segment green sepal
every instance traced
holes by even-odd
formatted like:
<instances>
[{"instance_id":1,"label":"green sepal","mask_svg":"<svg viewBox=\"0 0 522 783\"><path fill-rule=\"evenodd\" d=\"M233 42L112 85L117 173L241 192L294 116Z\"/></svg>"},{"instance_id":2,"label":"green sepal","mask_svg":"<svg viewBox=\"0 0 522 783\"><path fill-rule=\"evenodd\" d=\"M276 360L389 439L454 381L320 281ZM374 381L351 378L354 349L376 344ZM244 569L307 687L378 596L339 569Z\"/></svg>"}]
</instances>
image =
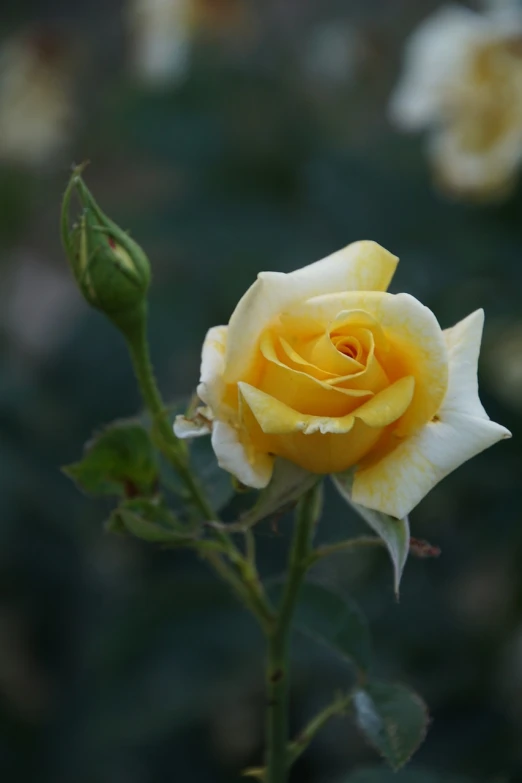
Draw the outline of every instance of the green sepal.
<instances>
[{"instance_id":1,"label":"green sepal","mask_svg":"<svg viewBox=\"0 0 522 783\"><path fill-rule=\"evenodd\" d=\"M409 553L410 543L410 533L408 517L398 519L378 511L361 506L352 500L353 468L343 473L332 475L333 483L343 498L362 518L383 541L387 547L394 570L394 589L397 596L399 595L399 588L402 575Z\"/></svg>"},{"instance_id":2,"label":"green sepal","mask_svg":"<svg viewBox=\"0 0 522 783\"><path fill-rule=\"evenodd\" d=\"M273 476L265 489L261 490L255 505L240 518L239 526L246 528L251 527L267 517L289 510L303 494L313 487L318 481L319 477L288 461L278 457L274 464ZM319 505L321 496L320 489L314 497Z\"/></svg>"}]
</instances>

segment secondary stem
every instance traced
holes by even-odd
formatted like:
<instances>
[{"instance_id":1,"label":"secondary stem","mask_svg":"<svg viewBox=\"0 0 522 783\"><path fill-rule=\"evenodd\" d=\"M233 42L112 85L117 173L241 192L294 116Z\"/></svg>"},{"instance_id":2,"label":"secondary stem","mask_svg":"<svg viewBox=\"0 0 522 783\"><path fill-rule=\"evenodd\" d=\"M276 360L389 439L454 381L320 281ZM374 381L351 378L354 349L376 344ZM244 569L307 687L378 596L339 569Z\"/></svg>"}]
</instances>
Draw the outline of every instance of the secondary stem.
<instances>
[{"instance_id":1,"label":"secondary stem","mask_svg":"<svg viewBox=\"0 0 522 783\"><path fill-rule=\"evenodd\" d=\"M307 570L311 544L312 531L316 518L317 505L316 500L317 485L301 498L296 509L294 535L290 552L288 578L284 588L275 625L268 638L267 688L268 692L267 733L266 783L286 783L289 764L288 751L289 649L291 623L300 588Z\"/></svg>"},{"instance_id":2,"label":"secondary stem","mask_svg":"<svg viewBox=\"0 0 522 783\"><path fill-rule=\"evenodd\" d=\"M156 382L150 358L149 348L146 333L146 318L144 312L142 317L138 318L122 330L126 338L136 376L144 402L153 419L153 429L156 436L157 444L169 462L173 465L191 496L194 503L206 520L216 520L216 515L205 495L188 466L186 456L180 442L175 436L166 415L166 409Z\"/></svg>"},{"instance_id":3,"label":"secondary stem","mask_svg":"<svg viewBox=\"0 0 522 783\"><path fill-rule=\"evenodd\" d=\"M119 324L127 342L135 373L145 405L153 419L153 431L156 443L167 459L173 466L184 484L194 503L206 521L217 521L218 517L190 469L184 445L176 438L168 420L165 407L154 376L146 333L146 313L144 309L126 322ZM225 561L220 553L215 551L205 551L205 557L222 579L227 582L237 596L252 612L267 634L273 624L273 616L255 569L255 564L243 557L226 531L216 525L213 529L217 542L221 545L223 553L238 570L239 574Z\"/></svg>"},{"instance_id":4,"label":"secondary stem","mask_svg":"<svg viewBox=\"0 0 522 783\"><path fill-rule=\"evenodd\" d=\"M295 740L289 745L290 759L291 763L295 762L299 757L307 748L316 735L332 717L343 715L347 710L354 694L350 693L347 695L339 698L324 709L308 723Z\"/></svg>"}]
</instances>

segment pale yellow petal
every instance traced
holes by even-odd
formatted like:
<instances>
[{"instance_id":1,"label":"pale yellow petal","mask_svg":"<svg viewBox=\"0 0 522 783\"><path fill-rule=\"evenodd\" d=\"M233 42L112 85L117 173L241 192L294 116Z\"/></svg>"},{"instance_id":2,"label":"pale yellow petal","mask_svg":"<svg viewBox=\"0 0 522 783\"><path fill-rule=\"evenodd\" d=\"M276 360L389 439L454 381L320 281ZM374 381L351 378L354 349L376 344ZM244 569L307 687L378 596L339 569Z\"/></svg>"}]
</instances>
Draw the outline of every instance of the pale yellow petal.
<instances>
[{"instance_id":1,"label":"pale yellow petal","mask_svg":"<svg viewBox=\"0 0 522 783\"><path fill-rule=\"evenodd\" d=\"M354 330L354 334L359 338L360 342L364 347L364 351L366 355L365 366L359 371L354 373L349 376L342 377L326 382L338 388L351 388L355 389L362 388L370 388L376 393L388 386L390 381L381 364L376 357L375 352L375 342L373 330L359 328Z\"/></svg>"},{"instance_id":2,"label":"pale yellow petal","mask_svg":"<svg viewBox=\"0 0 522 783\"><path fill-rule=\"evenodd\" d=\"M234 475L242 483L246 486L258 489L262 489L269 483L273 468L273 457L266 453L258 451L247 441L249 433L239 431L234 427L224 422L217 421L213 423L212 434L212 446L217 458L218 464L221 468Z\"/></svg>"},{"instance_id":3,"label":"pale yellow petal","mask_svg":"<svg viewBox=\"0 0 522 783\"><path fill-rule=\"evenodd\" d=\"M346 416L338 417L303 414L263 391L240 381L238 385L241 395L248 404L261 428L265 434L286 434L294 432L303 432L308 435L316 432L344 433L352 430L354 418L358 418L371 428L385 428L402 416L410 404L413 396L415 382L413 377L405 377L396 382Z\"/></svg>"},{"instance_id":4,"label":"pale yellow petal","mask_svg":"<svg viewBox=\"0 0 522 783\"><path fill-rule=\"evenodd\" d=\"M328 381L337 377L334 373L328 372L309 362L291 346L289 342L280 336L279 341L284 357L284 363L291 368L305 372L318 380Z\"/></svg>"},{"instance_id":5,"label":"pale yellow petal","mask_svg":"<svg viewBox=\"0 0 522 783\"><path fill-rule=\"evenodd\" d=\"M180 439L186 439L195 438L211 434L211 421L196 415L193 419L188 419L182 415L177 415L175 419L173 427L175 436Z\"/></svg>"},{"instance_id":6,"label":"pale yellow petal","mask_svg":"<svg viewBox=\"0 0 522 783\"><path fill-rule=\"evenodd\" d=\"M415 393L411 404L399 423L398 434L404 436L417 430L437 413L444 398L448 382L448 362L446 345L442 331L433 313L413 297L407 294L394 295L378 292L351 292L343 294L334 294L313 298L295 307L292 314L301 318L309 318L328 325L341 311L355 309L364 310L379 323L389 343L389 351L378 351L377 356L391 382L412 375L415 379Z\"/></svg>"},{"instance_id":7,"label":"pale yellow petal","mask_svg":"<svg viewBox=\"0 0 522 783\"><path fill-rule=\"evenodd\" d=\"M355 310L339 313L326 327L321 335L305 341L299 348L305 359L330 372L334 376L326 379L327 383L341 388L368 389L376 392L388 385L389 379L375 356L375 348L377 344L382 352L387 352L389 348L388 342L379 323L367 313ZM343 344L348 344L357 350L357 355L353 358L342 353Z\"/></svg>"},{"instance_id":8,"label":"pale yellow petal","mask_svg":"<svg viewBox=\"0 0 522 783\"><path fill-rule=\"evenodd\" d=\"M385 290L390 282L398 259L372 241L362 241L354 243L322 260L289 274L273 272L263 272L239 302L230 320L226 354L225 375L227 382L231 383L247 376L261 335L280 313L308 298L326 293L350 290Z\"/></svg>"},{"instance_id":9,"label":"pale yellow petal","mask_svg":"<svg viewBox=\"0 0 522 783\"><path fill-rule=\"evenodd\" d=\"M464 462L500 440L510 436L509 431L494 422L449 410L438 420L429 423L418 433L399 443L395 449L382 459L367 467L363 465L356 471L353 487L353 498L354 502L398 518L406 516L438 482Z\"/></svg>"},{"instance_id":10,"label":"pale yellow petal","mask_svg":"<svg viewBox=\"0 0 522 783\"><path fill-rule=\"evenodd\" d=\"M381 325L371 314L363 310L354 309L339 312L329 325L329 329L333 335L345 333L350 333L351 330L365 329L370 331L373 335L375 343L381 352L387 352L389 349L389 345Z\"/></svg>"},{"instance_id":11,"label":"pale yellow petal","mask_svg":"<svg viewBox=\"0 0 522 783\"><path fill-rule=\"evenodd\" d=\"M401 380L378 395L381 404L380 411L375 407L363 405L351 415L338 418L331 418L301 414L267 394L244 383L238 383L243 404L240 408L243 426L248 430L252 442L259 450L285 457L311 472L323 474L343 471L357 463L374 448L380 439L384 430L395 418L401 416L407 408L412 396L413 379Z\"/></svg>"},{"instance_id":12,"label":"pale yellow petal","mask_svg":"<svg viewBox=\"0 0 522 783\"><path fill-rule=\"evenodd\" d=\"M302 432L308 435L318 432L324 433L328 432L343 433L350 431L354 423L353 415L328 417L301 413L267 393L240 381L238 385L241 394L253 413L263 432L270 435L285 434L296 432Z\"/></svg>"},{"instance_id":13,"label":"pale yellow petal","mask_svg":"<svg viewBox=\"0 0 522 783\"><path fill-rule=\"evenodd\" d=\"M361 404L361 400L370 396L374 393L367 389L340 389L317 379L302 371L295 370L280 361L275 351L272 335L268 333L262 337L260 349L266 361L255 386L261 390L299 412L317 416L326 415L334 417L346 415Z\"/></svg>"},{"instance_id":14,"label":"pale yellow petal","mask_svg":"<svg viewBox=\"0 0 522 783\"><path fill-rule=\"evenodd\" d=\"M489 418L480 402L478 390L477 368L484 321L484 311L479 309L458 323L453 327L444 331L444 335L448 349L449 369L449 377L448 388L442 406L443 411L457 411L481 418Z\"/></svg>"},{"instance_id":15,"label":"pale yellow petal","mask_svg":"<svg viewBox=\"0 0 522 783\"><path fill-rule=\"evenodd\" d=\"M200 382L197 389L198 397L209 406L215 415L221 407L224 387L223 377L228 326L215 326L208 331L203 344L200 374Z\"/></svg>"},{"instance_id":16,"label":"pale yellow petal","mask_svg":"<svg viewBox=\"0 0 522 783\"><path fill-rule=\"evenodd\" d=\"M302 295L298 299L339 291L354 291L358 290L375 291L385 291L389 286L399 259L372 240L363 240L352 243L321 260L293 272L287 276L291 281L291 285L299 289Z\"/></svg>"},{"instance_id":17,"label":"pale yellow petal","mask_svg":"<svg viewBox=\"0 0 522 783\"><path fill-rule=\"evenodd\" d=\"M399 419L408 409L412 401L415 387L415 379L410 375L397 381L380 392L353 412L353 415L370 427L383 428L388 426Z\"/></svg>"},{"instance_id":18,"label":"pale yellow petal","mask_svg":"<svg viewBox=\"0 0 522 783\"><path fill-rule=\"evenodd\" d=\"M295 432L290 435L281 435L269 436L271 452L292 461L309 472L325 475L344 471L361 461L366 454L372 450L381 437L381 430L367 426L359 419L355 419L352 430L342 434L329 432L322 434L319 430L309 435L302 432Z\"/></svg>"},{"instance_id":19,"label":"pale yellow petal","mask_svg":"<svg viewBox=\"0 0 522 783\"><path fill-rule=\"evenodd\" d=\"M306 359L313 364L337 376L345 376L350 375L364 371L366 365L362 361L342 353L332 341L329 327L327 327L321 336L309 342L303 346L303 354Z\"/></svg>"},{"instance_id":20,"label":"pale yellow petal","mask_svg":"<svg viewBox=\"0 0 522 783\"><path fill-rule=\"evenodd\" d=\"M343 471L360 461L375 445L381 436L382 429L369 427L360 419L349 416L339 419L324 419L299 414L260 391L240 382L242 396L244 401L242 423L248 431L252 441L258 449L281 456L314 473L325 474Z\"/></svg>"}]
</instances>

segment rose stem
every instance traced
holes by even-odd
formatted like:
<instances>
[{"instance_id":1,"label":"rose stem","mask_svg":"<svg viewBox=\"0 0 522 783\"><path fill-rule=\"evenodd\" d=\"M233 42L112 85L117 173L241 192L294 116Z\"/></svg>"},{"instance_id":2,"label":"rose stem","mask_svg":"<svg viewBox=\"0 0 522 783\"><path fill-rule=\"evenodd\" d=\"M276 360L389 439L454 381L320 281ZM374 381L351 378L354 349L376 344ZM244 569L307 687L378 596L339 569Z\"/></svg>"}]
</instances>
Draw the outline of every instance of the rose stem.
<instances>
[{"instance_id":1,"label":"rose stem","mask_svg":"<svg viewBox=\"0 0 522 783\"><path fill-rule=\"evenodd\" d=\"M320 485L316 485L301 497L296 509L294 533L290 551L288 576L278 610L275 625L268 635L267 686L268 695L267 722L266 783L286 783L289 764L288 749L289 656L290 636L292 620L301 585L307 570L311 546L312 533L317 513L316 494Z\"/></svg>"}]
</instances>

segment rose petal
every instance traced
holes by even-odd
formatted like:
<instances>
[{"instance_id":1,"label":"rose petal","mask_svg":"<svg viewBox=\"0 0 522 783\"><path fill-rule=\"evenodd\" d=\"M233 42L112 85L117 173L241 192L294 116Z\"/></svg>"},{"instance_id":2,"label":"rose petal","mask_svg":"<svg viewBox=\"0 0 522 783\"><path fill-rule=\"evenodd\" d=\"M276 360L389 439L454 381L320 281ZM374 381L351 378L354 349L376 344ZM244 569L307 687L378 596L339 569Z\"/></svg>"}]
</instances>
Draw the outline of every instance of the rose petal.
<instances>
[{"instance_id":1,"label":"rose petal","mask_svg":"<svg viewBox=\"0 0 522 783\"><path fill-rule=\"evenodd\" d=\"M396 421L405 413L412 401L415 387L415 379L410 375L397 381L381 391L353 412L354 416L360 419L367 425L374 428L384 428Z\"/></svg>"},{"instance_id":2,"label":"rose petal","mask_svg":"<svg viewBox=\"0 0 522 783\"><path fill-rule=\"evenodd\" d=\"M303 414L265 392L243 382L238 382L239 392L250 408L263 433L282 435L299 432L309 435L316 432L340 434L348 432L353 428L355 418L360 418L368 427L381 428L388 426L402 416L411 403L415 382L413 376L401 379L388 387L348 415L337 417Z\"/></svg>"},{"instance_id":3,"label":"rose petal","mask_svg":"<svg viewBox=\"0 0 522 783\"><path fill-rule=\"evenodd\" d=\"M450 370L447 391L442 406L442 411L459 411L475 417L489 419L479 399L478 388L477 368L482 336L484 321L484 312L482 308L471 314L451 328L447 329L443 332L447 345Z\"/></svg>"},{"instance_id":4,"label":"rose petal","mask_svg":"<svg viewBox=\"0 0 522 783\"><path fill-rule=\"evenodd\" d=\"M259 389L297 411L313 415L320 415L326 410L330 416L344 416L360 404L361 398L370 396L374 393L367 389L341 389L330 385L313 377L302 371L295 370L280 361L275 351L271 334L266 332L261 341L260 351L267 361L256 384Z\"/></svg>"},{"instance_id":5,"label":"rose petal","mask_svg":"<svg viewBox=\"0 0 522 783\"><path fill-rule=\"evenodd\" d=\"M174 422L174 434L180 439L196 438L210 434L212 430L210 421L202 416L196 415L193 419L189 419L182 415L177 415Z\"/></svg>"},{"instance_id":6,"label":"rose petal","mask_svg":"<svg viewBox=\"0 0 522 783\"><path fill-rule=\"evenodd\" d=\"M270 435L283 435L298 432L303 432L308 435L319 432L347 433L353 428L354 418L352 414L332 418L301 413L267 393L243 382L239 382L238 386L242 396L251 410L263 433Z\"/></svg>"},{"instance_id":7,"label":"rose petal","mask_svg":"<svg viewBox=\"0 0 522 783\"><path fill-rule=\"evenodd\" d=\"M260 450L282 456L315 473L325 473L340 472L355 464L373 448L380 438L384 427L403 414L412 397L412 379L402 379L379 394L381 405L369 406L363 405L351 414L343 417L324 417L301 414L266 393L243 382L238 384L245 409L242 418L242 424L249 432L253 444Z\"/></svg>"},{"instance_id":8,"label":"rose petal","mask_svg":"<svg viewBox=\"0 0 522 783\"><path fill-rule=\"evenodd\" d=\"M331 420L332 424L336 421L338 430L344 429L343 433L321 432L319 417L316 417L315 427L311 424L306 435L301 431L294 431L281 435L264 433L256 417L260 419L267 429L278 430L278 419L281 430L291 429L295 421L284 420L290 409L256 389L241 383L242 409L242 424L248 431L253 442L260 451L268 451L283 457L313 473L324 473L339 472L357 462L373 447L380 437L380 430L372 429L350 416L343 421L338 419ZM262 414L263 405L267 406Z\"/></svg>"},{"instance_id":9,"label":"rose petal","mask_svg":"<svg viewBox=\"0 0 522 783\"><path fill-rule=\"evenodd\" d=\"M384 458L367 468L362 467L356 471L353 487L353 500L362 505L398 518L406 516L438 482L464 462L500 440L510 436L509 431L494 422L457 412L446 412L443 419L429 423L418 433L402 442Z\"/></svg>"},{"instance_id":10,"label":"rose petal","mask_svg":"<svg viewBox=\"0 0 522 783\"><path fill-rule=\"evenodd\" d=\"M478 398L477 366L483 323L483 310L478 310L444 333L448 347L449 361L449 376L447 393L435 420L428 423L421 431L400 443L380 460L377 453L368 466L362 465L356 472L353 488L353 501L370 508L401 518L409 513L436 484L461 464L500 440L511 436L507 429L489 420Z\"/></svg>"},{"instance_id":11,"label":"rose petal","mask_svg":"<svg viewBox=\"0 0 522 783\"><path fill-rule=\"evenodd\" d=\"M225 377L229 384L247 376L260 337L277 315L291 306L310 297L330 292L357 290L386 290L395 269L398 259L376 243L368 240L354 243L324 259L289 274L263 271L239 302L230 320L226 354Z\"/></svg>"},{"instance_id":12,"label":"rose petal","mask_svg":"<svg viewBox=\"0 0 522 783\"><path fill-rule=\"evenodd\" d=\"M283 360L285 364L293 369L305 372L312 377L325 381L333 379L337 377L334 373L328 372L309 362L300 354L282 337L279 337L279 344L282 350Z\"/></svg>"},{"instance_id":13,"label":"rose petal","mask_svg":"<svg viewBox=\"0 0 522 783\"><path fill-rule=\"evenodd\" d=\"M342 353L332 341L330 331L330 326L327 326L322 335L316 339L308 342L303 353L306 358L314 364L338 376L347 376L364 371L365 367L365 363Z\"/></svg>"},{"instance_id":14,"label":"rose petal","mask_svg":"<svg viewBox=\"0 0 522 783\"><path fill-rule=\"evenodd\" d=\"M447 349L442 331L433 313L413 297L407 294L392 295L380 292L350 292L343 294L334 294L313 298L296 306L292 314L302 317L309 317L315 321L326 324L332 321L342 310L362 309L379 322L389 343L389 352L379 352L377 357L392 382L402 377L412 375L415 379L415 393L411 404L399 423L398 434L405 436L414 432L432 418L439 409L447 389L448 369Z\"/></svg>"},{"instance_id":15,"label":"rose petal","mask_svg":"<svg viewBox=\"0 0 522 783\"><path fill-rule=\"evenodd\" d=\"M202 349L202 356L200 372L200 382L197 389L197 393L200 399L208 404L215 416L221 407L224 387L223 377L228 326L217 326L212 328L207 332Z\"/></svg>"},{"instance_id":16,"label":"rose petal","mask_svg":"<svg viewBox=\"0 0 522 783\"><path fill-rule=\"evenodd\" d=\"M270 455L246 446L244 442L240 440L238 431L230 425L220 420L213 423L212 436L212 445L220 467L234 475L242 483L247 486L258 489L263 489L269 482L272 474L274 458ZM247 433L241 433L246 437Z\"/></svg>"},{"instance_id":17,"label":"rose petal","mask_svg":"<svg viewBox=\"0 0 522 783\"><path fill-rule=\"evenodd\" d=\"M359 462L376 444L381 436L382 428L369 426L355 414L339 418L316 417L299 414L263 392L244 383L239 384L244 410L241 423L249 432L252 442L260 452L267 451L286 458L311 472L323 474L340 472ZM404 389L405 406L409 398L406 388ZM383 406L386 418L387 407Z\"/></svg>"},{"instance_id":18,"label":"rose petal","mask_svg":"<svg viewBox=\"0 0 522 783\"><path fill-rule=\"evenodd\" d=\"M344 334L358 334L362 331L363 335L371 334L371 346L367 344L367 353L373 352L373 348L376 342L380 349L386 351L388 350L388 344L381 327L377 321L367 313L359 310L339 312L333 320L328 323L321 334L305 343L302 352L305 358L339 375L346 375L363 371L365 367L340 353L333 341L337 337ZM291 321L291 316L287 319Z\"/></svg>"}]
</instances>

